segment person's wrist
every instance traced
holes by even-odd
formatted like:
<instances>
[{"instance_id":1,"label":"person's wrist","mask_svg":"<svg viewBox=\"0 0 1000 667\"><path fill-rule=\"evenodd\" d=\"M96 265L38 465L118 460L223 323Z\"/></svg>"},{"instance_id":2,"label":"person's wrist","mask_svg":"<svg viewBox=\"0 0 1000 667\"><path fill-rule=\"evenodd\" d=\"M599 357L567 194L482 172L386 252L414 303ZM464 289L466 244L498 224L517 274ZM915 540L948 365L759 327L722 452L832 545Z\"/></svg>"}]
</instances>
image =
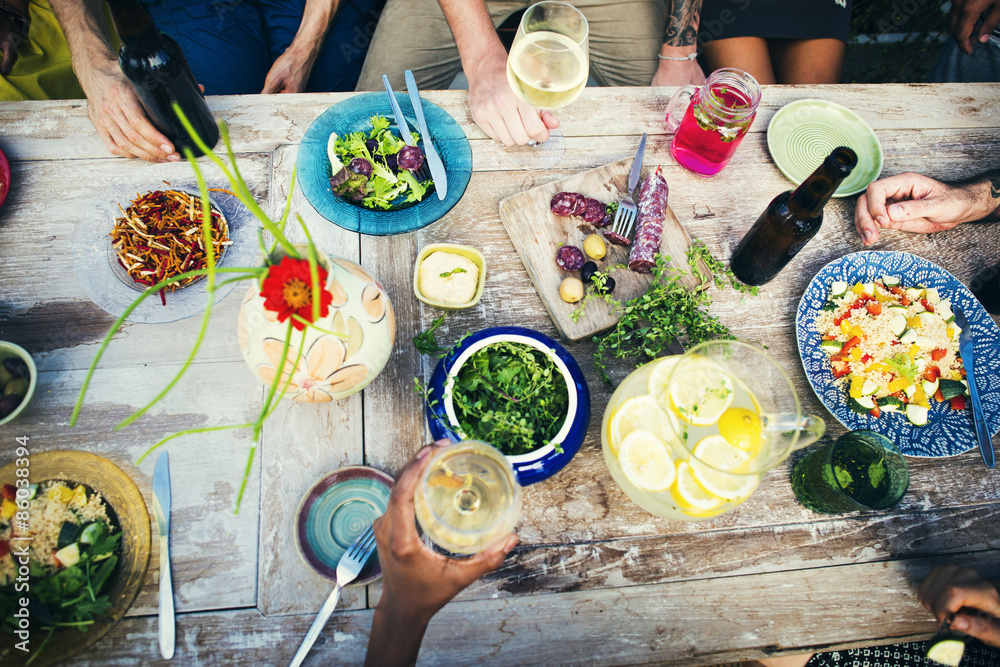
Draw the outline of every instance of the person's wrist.
<instances>
[{"instance_id":1,"label":"person's wrist","mask_svg":"<svg viewBox=\"0 0 1000 667\"><path fill-rule=\"evenodd\" d=\"M471 84L479 81L485 78L496 76L498 72L505 72L507 55L502 45L498 41L497 48L490 47L487 53L484 54L471 63L466 64L463 60L463 68Z\"/></svg>"},{"instance_id":2,"label":"person's wrist","mask_svg":"<svg viewBox=\"0 0 1000 667\"><path fill-rule=\"evenodd\" d=\"M697 45L695 44L680 46L671 45L664 43L661 47L659 55L663 57L661 60L668 58L683 58L687 59L691 57L691 55L697 53Z\"/></svg>"},{"instance_id":3,"label":"person's wrist","mask_svg":"<svg viewBox=\"0 0 1000 667\"><path fill-rule=\"evenodd\" d=\"M422 606L415 605L404 597L399 598L384 589L376 609L376 613L381 613L390 626L396 628L412 628L422 630L427 626L437 609L432 610Z\"/></svg>"}]
</instances>

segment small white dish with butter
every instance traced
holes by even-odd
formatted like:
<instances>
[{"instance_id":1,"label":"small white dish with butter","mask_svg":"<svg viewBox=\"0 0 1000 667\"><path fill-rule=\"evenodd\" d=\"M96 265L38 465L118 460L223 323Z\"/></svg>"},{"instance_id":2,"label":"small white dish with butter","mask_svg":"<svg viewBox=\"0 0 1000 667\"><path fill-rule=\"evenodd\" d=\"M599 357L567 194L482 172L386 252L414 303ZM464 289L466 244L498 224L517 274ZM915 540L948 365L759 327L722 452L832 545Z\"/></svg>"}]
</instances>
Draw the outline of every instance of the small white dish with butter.
<instances>
[{"instance_id":1,"label":"small white dish with butter","mask_svg":"<svg viewBox=\"0 0 1000 667\"><path fill-rule=\"evenodd\" d=\"M443 310L457 310L469 308L479 301L484 287L486 267L482 253L473 247L459 244L439 243L425 246L420 250L415 264L413 289L416 297L431 306Z\"/></svg>"}]
</instances>

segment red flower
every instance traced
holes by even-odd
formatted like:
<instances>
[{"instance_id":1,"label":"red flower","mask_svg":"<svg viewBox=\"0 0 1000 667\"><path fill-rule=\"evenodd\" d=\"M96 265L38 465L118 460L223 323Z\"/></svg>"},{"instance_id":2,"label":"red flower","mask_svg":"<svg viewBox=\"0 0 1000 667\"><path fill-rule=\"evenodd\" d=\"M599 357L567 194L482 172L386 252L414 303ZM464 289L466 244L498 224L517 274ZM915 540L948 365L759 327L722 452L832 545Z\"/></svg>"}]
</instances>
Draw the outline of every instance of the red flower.
<instances>
[{"instance_id":1,"label":"red flower","mask_svg":"<svg viewBox=\"0 0 1000 667\"><path fill-rule=\"evenodd\" d=\"M279 264L271 266L263 283L261 294L265 299L264 308L278 314L278 320L282 323L294 314L308 322L313 322L312 285L309 262L305 260L284 256ZM320 317L324 317L328 314L332 296L323 286L326 280L327 272L322 266L316 266L320 285ZM306 324L294 318L291 322L296 330L303 330Z\"/></svg>"}]
</instances>

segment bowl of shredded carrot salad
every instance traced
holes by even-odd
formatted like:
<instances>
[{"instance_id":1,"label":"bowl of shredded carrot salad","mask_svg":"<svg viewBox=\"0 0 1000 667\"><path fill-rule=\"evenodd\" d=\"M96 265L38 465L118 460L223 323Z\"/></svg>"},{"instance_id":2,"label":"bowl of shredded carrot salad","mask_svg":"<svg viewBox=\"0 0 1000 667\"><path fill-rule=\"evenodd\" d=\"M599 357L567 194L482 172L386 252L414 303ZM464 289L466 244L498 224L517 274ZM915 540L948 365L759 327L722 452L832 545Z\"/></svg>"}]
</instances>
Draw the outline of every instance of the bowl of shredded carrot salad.
<instances>
[{"instance_id":1,"label":"bowl of shredded carrot salad","mask_svg":"<svg viewBox=\"0 0 1000 667\"><path fill-rule=\"evenodd\" d=\"M162 281L188 272L207 268L207 255L202 228L203 212L199 195L179 189L166 189L137 194L126 208L118 207L121 214L116 220L110 235L116 257L115 274L127 284L141 291ZM228 220L217 207L212 205L210 213L210 228L211 242L217 262L222 257L230 244ZM200 280L204 276L188 276L160 291L161 301L166 299L164 292L182 289Z\"/></svg>"}]
</instances>

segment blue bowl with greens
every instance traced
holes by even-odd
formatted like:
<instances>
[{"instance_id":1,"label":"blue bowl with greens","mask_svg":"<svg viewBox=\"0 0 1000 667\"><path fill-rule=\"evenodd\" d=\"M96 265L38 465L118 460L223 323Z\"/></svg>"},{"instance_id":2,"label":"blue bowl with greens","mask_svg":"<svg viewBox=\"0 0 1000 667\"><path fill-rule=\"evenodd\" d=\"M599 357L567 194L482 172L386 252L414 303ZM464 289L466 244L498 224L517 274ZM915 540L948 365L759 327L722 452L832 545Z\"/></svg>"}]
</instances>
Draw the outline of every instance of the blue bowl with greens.
<instances>
[{"instance_id":1,"label":"blue bowl with greens","mask_svg":"<svg viewBox=\"0 0 1000 667\"><path fill-rule=\"evenodd\" d=\"M484 330L466 338L437 363L429 384L426 409L431 433L435 439L445 438L455 442L472 439L488 442L501 451L512 465L519 483L524 486L546 479L565 467L577 452L585 438L590 418L590 397L585 378L574 358L554 340L533 330L519 327L497 327Z\"/></svg>"}]
</instances>

